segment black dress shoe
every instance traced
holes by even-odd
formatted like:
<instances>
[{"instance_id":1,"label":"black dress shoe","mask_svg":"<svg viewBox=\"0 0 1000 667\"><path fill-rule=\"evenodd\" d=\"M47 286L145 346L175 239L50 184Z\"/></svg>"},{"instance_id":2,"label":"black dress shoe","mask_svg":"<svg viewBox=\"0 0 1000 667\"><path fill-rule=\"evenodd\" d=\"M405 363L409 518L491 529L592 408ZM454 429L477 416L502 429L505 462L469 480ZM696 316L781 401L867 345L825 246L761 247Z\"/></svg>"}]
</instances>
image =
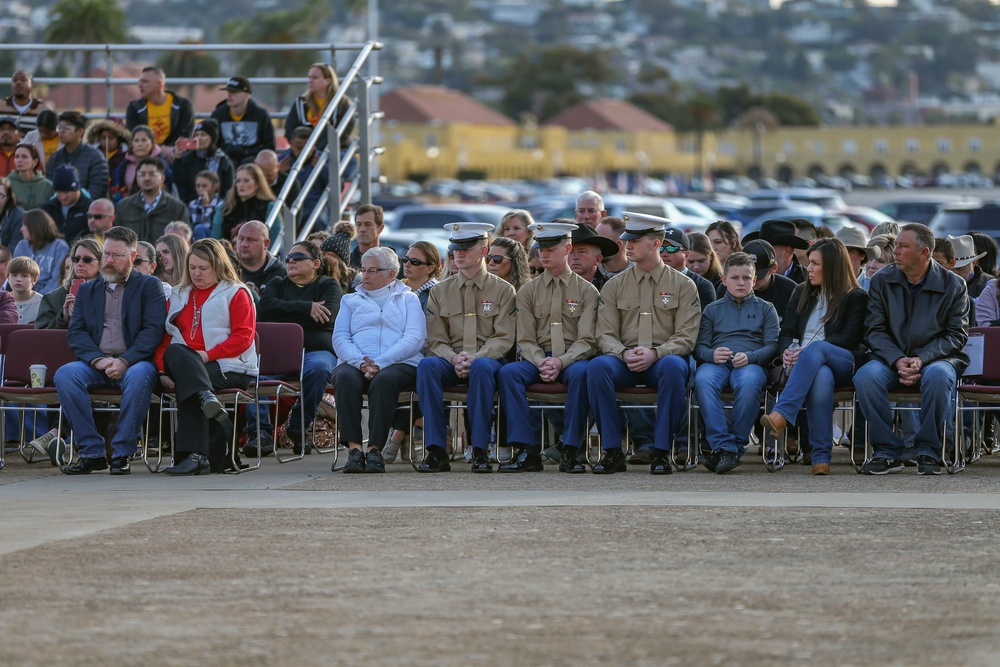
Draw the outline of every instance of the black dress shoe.
<instances>
[{"instance_id":1,"label":"black dress shoe","mask_svg":"<svg viewBox=\"0 0 1000 667\"><path fill-rule=\"evenodd\" d=\"M417 472L430 473L446 472L451 470L450 464L447 453L443 447L433 446L428 446L426 459L418 465Z\"/></svg>"},{"instance_id":2,"label":"black dress shoe","mask_svg":"<svg viewBox=\"0 0 1000 667\"><path fill-rule=\"evenodd\" d=\"M500 465L497 471L508 473L533 472L542 472L544 468L540 454L528 455L523 458L517 458L513 461Z\"/></svg>"},{"instance_id":3,"label":"black dress shoe","mask_svg":"<svg viewBox=\"0 0 1000 667\"><path fill-rule=\"evenodd\" d=\"M562 460L559 467L559 471L571 474L586 473L586 468L582 462L578 459L578 449L573 447L564 446L562 456Z\"/></svg>"},{"instance_id":4,"label":"black dress shoe","mask_svg":"<svg viewBox=\"0 0 1000 667\"><path fill-rule=\"evenodd\" d=\"M654 475L665 475L672 474L672 468L669 451L655 450L654 449L652 462L650 466L650 472Z\"/></svg>"},{"instance_id":5,"label":"black dress shoe","mask_svg":"<svg viewBox=\"0 0 1000 667\"><path fill-rule=\"evenodd\" d=\"M595 474L612 474L618 472L625 472L627 469L626 461L623 452L619 447L615 449L608 449L604 450L602 459L598 463L593 466L592 472Z\"/></svg>"},{"instance_id":6,"label":"black dress shoe","mask_svg":"<svg viewBox=\"0 0 1000 667\"><path fill-rule=\"evenodd\" d=\"M126 475L130 474L130 457L126 456L122 456L111 458L109 474L112 475Z\"/></svg>"},{"instance_id":7,"label":"black dress shoe","mask_svg":"<svg viewBox=\"0 0 1000 667\"><path fill-rule=\"evenodd\" d=\"M167 468L162 471L169 476L182 476L207 475L211 473L210 463L207 457L201 454L195 453L191 453L187 458L173 466Z\"/></svg>"},{"instance_id":8,"label":"black dress shoe","mask_svg":"<svg viewBox=\"0 0 1000 667\"><path fill-rule=\"evenodd\" d=\"M211 419L222 421L227 418L224 406L212 391L201 391L198 395L201 403L201 407L204 414Z\"/></svg>"},{"instance_id":9,"label":"black dress shoe","mask_svg":"<svg viewBox=\"0 0 1000 667\"><path fill-rule=\"evenodd\" d=\"M473 449L472 466L472 472L477 473L490 473L494 470L490 462L487 450L479 448Z\"/></svg>"},{"instance_id":10,"label":"black dress shoe","mask_svg":"<svg viewBox=\"0 0 1000 667\"><path fill-rule=\"evenodd\" d=\"M106 457L88 458L81 458L74 463L64 468L63 473L69 475L81 475L88 474L94 471L100 471L109 468Z\"/></svg>"}]
</instances>

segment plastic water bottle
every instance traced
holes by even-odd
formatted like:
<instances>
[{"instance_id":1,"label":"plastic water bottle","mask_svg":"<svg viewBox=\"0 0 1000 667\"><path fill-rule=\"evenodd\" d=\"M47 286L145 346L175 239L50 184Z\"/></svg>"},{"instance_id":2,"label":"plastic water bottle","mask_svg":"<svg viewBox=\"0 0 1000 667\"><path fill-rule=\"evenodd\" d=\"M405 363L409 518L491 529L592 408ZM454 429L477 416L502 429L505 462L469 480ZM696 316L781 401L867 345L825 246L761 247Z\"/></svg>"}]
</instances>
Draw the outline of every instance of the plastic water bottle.
<instances>
[{"instance_id":1,"label":"plastic water bottle","mask_svg":"<svg viewBox=\"0 0 1000 667\"><path fill-rule=\"evenodd\" d=\"M791 352L798 352L801 348L799 341L799 339L794 339L790 345L787 349ZM786 372L791 370L791 365L785 362L784 367Z\"/></svg>"}]
</instances>

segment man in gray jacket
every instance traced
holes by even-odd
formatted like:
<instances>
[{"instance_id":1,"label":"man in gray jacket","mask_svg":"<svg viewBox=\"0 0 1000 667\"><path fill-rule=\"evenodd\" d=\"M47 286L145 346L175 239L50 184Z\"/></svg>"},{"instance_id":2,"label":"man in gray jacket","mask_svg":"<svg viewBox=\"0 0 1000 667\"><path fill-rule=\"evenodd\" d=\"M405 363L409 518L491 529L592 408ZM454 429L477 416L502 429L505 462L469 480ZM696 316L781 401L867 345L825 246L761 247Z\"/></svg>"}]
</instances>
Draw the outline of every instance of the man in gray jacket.
<instances>
[{"instance_id":1,"label":"man in gray jacket","mask_svg":"<svg viewBox=\"0 0 1000 667\"><path fill-rule=\"evenodd\" d=\"M895 262L872 276L865 343L873 358L856 373L854 381L861 409L869 424L869 436L875 455L862 469L865 474L880 475L903 470L904 440L892 430L893 418L888 393L901 387L920 389L920 424L914 442L918 459L918 475L941 475L942 440L945 421L950 419L958 378L970 362L964 349L967 340L969 302L964 280L931 260L935 237L930 229L922 224L911 223L903 226L897 238L894 253Z\"/></svg>"},{"instance_id":2,"label":"man in gray jacket","mask_svg":"<svg viewBox=\"0 0 1000 667\"><path fill-rule=\"evenodd\" d=\"M75 111L66 111L59 114L57 129L62 146L49 158L46 167L46 174L53 174L58 166L67 165L74 167L78 174L81 187L94 199L107 197L109 185L109 170L106 158L97 149L83 142L85 129L88 121L84 115Z\"/></svg>"},{"instance_id":3,"label":"man in gray jacket","mask_svg":"<svg viewBox=\"0 0 1000 667\"><path fill-rule=\"evenodd\" d=\"M167 193L163 188L165 173L165 164L157 157L147 157L138 162L136 178L140 191L134 195L122 199L118 204L115 212L117 224L130 228L138 234L140 241L155 243L158 238L166 233L166 225L177 220L190 223L190 216L188 207L178 199Z\"/></svg>"}]
</instances>

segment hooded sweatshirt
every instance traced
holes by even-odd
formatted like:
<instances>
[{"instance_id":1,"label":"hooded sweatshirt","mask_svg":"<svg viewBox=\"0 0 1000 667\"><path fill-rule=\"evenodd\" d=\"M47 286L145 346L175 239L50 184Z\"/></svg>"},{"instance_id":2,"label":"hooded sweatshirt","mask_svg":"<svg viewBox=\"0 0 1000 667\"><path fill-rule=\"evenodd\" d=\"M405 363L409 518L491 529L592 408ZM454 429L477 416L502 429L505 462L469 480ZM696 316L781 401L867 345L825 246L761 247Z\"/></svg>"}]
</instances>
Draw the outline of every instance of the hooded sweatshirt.
<instances>
[{"instance_id":1,"label":"hooded sweatshirt","mask_svg":"<svg viewBox=\"0 0 1000 667\"><path fill-rule=\"evenodd\" d=\"M17 172L12 172L9 176L18 204L26 210L40 207L55 195L51 181L43 176L40 171L36 171L35 176L28 180L23 179Z\"/></svg>"}]
</instances>

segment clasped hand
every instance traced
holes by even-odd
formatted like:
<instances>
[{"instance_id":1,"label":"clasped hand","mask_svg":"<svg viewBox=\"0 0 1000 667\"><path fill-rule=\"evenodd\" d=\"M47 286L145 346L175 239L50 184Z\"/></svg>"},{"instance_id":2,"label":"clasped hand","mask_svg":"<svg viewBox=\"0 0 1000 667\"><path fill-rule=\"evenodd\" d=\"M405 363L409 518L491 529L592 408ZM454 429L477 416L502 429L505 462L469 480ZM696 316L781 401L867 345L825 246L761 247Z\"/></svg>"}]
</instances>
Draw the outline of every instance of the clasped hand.
<instances>
[{"instance_id":1,"label":"clasped hand","mask_svg":"<svg viewBox=\"0 0 1000 667\"><path fill-rule=\"evenodd\" d=\"M627 350L622 354L622 358L625 362L629 370L633 372L642 372L650 368L657 359L657 355L656 351L646 347L639 346L634 348Z\"/></svg>"},{"instance_id":2,"label":"clasped hand","mask_svg":"<svg viewBox=\"0 0 1000 667\"><path fill-rule=\"evenodd\" d=\"M472 363L475 359L474 355L464 351L453 356L451 362L456 374L460 378L464 378L468 377Z\"/></svg>"},{"instance_id":3,"label":"clasped hand","mask_svg":"<svg viewBox=\"0 0 1000 667\"><path fill-rule=\"evenodd\" d=\"M920 380L923 363L919 357L902 357L896 363L897 371L900 377L900 383L906 386L910 386L914 385Z\"/></svg>"}]
</instances>

